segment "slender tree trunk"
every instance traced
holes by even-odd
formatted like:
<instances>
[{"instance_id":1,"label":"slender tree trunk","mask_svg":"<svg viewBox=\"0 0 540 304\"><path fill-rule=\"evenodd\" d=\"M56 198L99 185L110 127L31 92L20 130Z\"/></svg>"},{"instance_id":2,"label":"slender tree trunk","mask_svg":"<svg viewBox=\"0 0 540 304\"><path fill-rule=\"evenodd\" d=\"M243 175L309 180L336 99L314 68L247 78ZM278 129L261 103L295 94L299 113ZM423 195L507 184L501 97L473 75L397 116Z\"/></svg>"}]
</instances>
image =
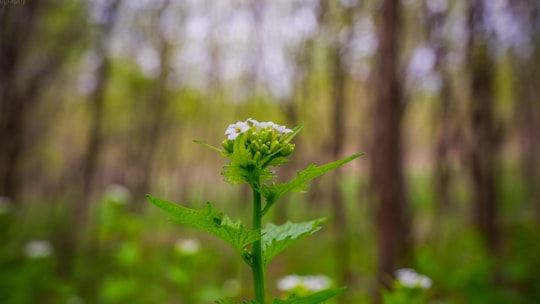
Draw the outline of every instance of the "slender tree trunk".
<instances>
[{"instance_id":1,"label":"slender tree trunk","mask_svg":"<svg viewBox=\"0 0 540 304\"><path fill-rule=\"evenodd\" d=\"M476 227L483 237L487 247L493 252L497 252L498 242L497 212L498 198L496 194L496 162L498 155L500 136L495 124L493 80L494 74L494 63L490 56L487 41L488 34L484 22L484 2L480 0L474 0L470 2L469 13L469 28L470 34L468 50L468 57L471 76L470 89L471 95L470 100L469 117L472 139L469 154L470 175L472 183L473 216Z\"/></svg>"},{"instance_id":2,"label":"slender tree trunk","mask_svg":"<svg viewBox=\"0 0 540 304\"><path fill-rule=\"evenodd\" d=\"M89 97L89 102L91 119L90 124L90 132L88 136L88 141L85 156L84 154L81 175L81 186L80 199L78 200L74 210L74 217L85 223L94 187L96 175L102 147L102 129L106 89L109 76L110 64L106 54L103 49L104 45L99 45L96 56L99 58L100 62L96 72L96 87L91 93Z\"/></svg>"},{"instance_id":3,"label":"slender tree trunk","mask_svg":"<svg viewBox=\"0 0 540 304\"><path fill-rule=\"evenodd\" d=\"M159 48L160 72L151 89L146 101L146 112L142 113L142 125L141 140L137 149L139 152L137 176L134 186L134 194L135 198L134 210L138 212L142 211L146 202L144 196L150 189L152 177L152 173L156 163L156 155L161 134L163 127L168 101L166 84L170 72L169 63L169 56L171 45L161 33L157 38L157 44ZM159 20L160 16L168 7L170 1L164 1L161 6L156 15L156 20ZM157 27L158 22L154 23Z\"/></svg>"},{"instance_id":4,"label":"slender tree trunk","mask_svg":"<svg viewBox=\"0 0 540 304\"><path fill-rule=\"evenodd\" d=\"M86 223L96 179L103 142L103 136L102 132L103 124L104 109L106 98L107 86L110 76L110 61L107 49L111 32L115 25L117 11L120 4L120 0L113 0L101 8L104 16L107 16L103 23L97 25L98 29L94 50L96 58L99 62L95 72L96 87L89 94L89 102L91 119L87 145L81 170L80 179L81 190L80 197L74 207L74 213L73 218L77 219L80 227L84 227Z\"/></svg>"},{"instance_id":5,"label":"slender tree trunk","mask_svg":"<svg viewBox=\"0 0 540 304\"><path fill-rule=\"evenodd\" d=\"M424 10L425 29L428 43L433 49L435 53L435 61L434 70L438 72L441 79L441 87L438 95L439 101L438 107L435 114L435 123L438 128L438 134L433 152L435 161L434 176L435 190L441 213L449 209L450 202L450 194L449 189L451 178L451 170L450 151L454 132L453 125L453 116L455 108L452 103L452 87L451 80L447 70L446 59L448 51L446 39L443 35L447 12L445 11L439 11L435 12L431 11L425 5Z\"/></svg>"},{"instance_id":6,"label":"slender tree trunk","mask_svg":"<svg viewBox=\"0 0 540 304\"><path fill-rule=\"evenodd\" d=\"M371 152L371 161L370 174L372 194L376 207L376 215L378 234L378 282L389 288L389 280L401 259L405 257L407 242L408 230L405 214L406 209L402 159L402 139L401 126L404 108L403 97L403 85L399 75L399 52L398 43L400 35L400 0L383 0L381 8L381 17L378 36L379 45L378 56L374 69L376 89L373 120L374 124Z\"/></svg>"},{"instance_id":7,"label":"slender tree trunk","mask_svg":"<svg viewBox=\"0 0 540 304\"><path fill-rule=\"evenodd\" d=\"M88 99L90 109L90 125L86 150L82 158L81 170L78 174L78 179L77 183L80 188L80 192L76 193L76 199L71 211L72 215L70 225L76 228L70 230L60 241L62 250L59 252L60 260L59 266L61 274L70 275L73 270L72 265L74 258L78 251L82 249L80 245L86 231L92 197L102 146L102 128L107 85L110 73L110 64L107 51L108 45L108 40L116 18L115 17L120 0L114 0L105 7L101 7L103 15L108 17L102 23L97 25L98 29L94 47L95 55L99 63L95 71L95 75L96 85L90 93Z\"/></svg>"},{"instance_id":8,"label":"slender tree trunk","mask_svg":"<svg viewBox=\"0 0 540 304\"><path fill-rule=\"evenodd\" d=\"M540 222L540 178L540 136L540 104L537 97L540 96L540 88L538 84L540 80L540 33L534 30L529 33L532 45L532 52L529 56L521 54L514 54L516 80L515 85L517 89L517 100L515 103L515 111L521 147L521 169L528 202L532 208L536 210L537 221ZM532 29L540 20L540 6L532 1L522 0L512 2L514 13L525 21Z\"/></svg>"},{"instance_id":9,"label":"slender tree trunk","mask_svg":"<svg viewBox=\"0 0 540 304\"><path fill-rule=\"evenodd\" d=\"M518 100L516 103L516 108L521 144L521 167L527 199L531 207L536 210L537 219L540 223L540 131L540 106L538 103L538 97L540 93L538 86L540 79L537 65L540 64L540 56L536 55L532 62L537 62L532 64L528 61L517 64L519 68L518 75L519 82L516 86L518 87Z\"/></svg>"},{"instance_id":10,"label":"slender tree trunk","mask_svg":"<svg viewBox=\"0 0 540 304\"><path fill-rule=\"evenodd\" d=\"M331 190L331 199L333 214L333 224L336 246L336 260L338 264L339 284L347 285L350 282L351 276L349 264L350 260L348 239L346 209L341 190L342 170L338 168L333 172ZM331 153L332 159L339 159L342 153L345 134L345 122L344 118L345 104L346 75L342 66L340 52L336 49L333 56L333 66L332 107L333 111L332 116L332 130Z\"/></svg>"},{"instance_id":11,"label":"slender tree trunk","mask_svg":"<svg viewBox=\"0 0 540 304\"><path fill-rule=\"evenodd\" d=\"M28 96L21 87L30 85L25 83L20 68L22 57L29 43L29 37L33 31L36 18L40 7L39 3L33 1L22 5L0 5L0 144L0 196L7 197L17 202L20 187L19 172L19 166L23 150L25 118L33 100L33 96ZM22 27L26 30L21 31Z\"/></svg>"}]
</instances>

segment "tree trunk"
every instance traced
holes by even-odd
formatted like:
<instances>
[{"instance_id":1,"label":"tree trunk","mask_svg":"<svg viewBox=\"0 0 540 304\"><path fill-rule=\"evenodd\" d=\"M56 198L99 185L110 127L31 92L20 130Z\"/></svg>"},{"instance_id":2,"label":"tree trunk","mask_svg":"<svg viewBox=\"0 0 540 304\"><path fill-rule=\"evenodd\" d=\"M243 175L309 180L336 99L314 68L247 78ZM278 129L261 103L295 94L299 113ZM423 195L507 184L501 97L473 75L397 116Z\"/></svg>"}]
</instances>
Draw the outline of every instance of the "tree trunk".
<instances>
[{"instance_id":1,"label":"tree trunk","mask_svg":"<svg viewBox=\"0 0 540 304\"><path fill-rule=\"evenodd\" d=\"M152 177L152 173L155 166L156 154L163 127L168 102L167 91L167 80L170 73L169 62L170 44L162 34L157 35L157 43L159 53L160 69L159 75L154 82L147 97L145 109L146 109L141 118L142 122L139 134L141 135L136 148L139 152L137 162L137 175L134 184L133 192L134 194L134 211L141 212L146 204L146 200L144 196L150 189ZM164 1L159 9L156 13L155 20L159 20L162 14L168 7L170 1ZM159 23L155 21L156 31L158 31L157 27Z\"/></svg>"},{"instance_id":2,"label":"tree trunk","mask_svg":"<svg viewBox=\"0 0 540 304\"><path fill-rule=\"evenodd\" d=\"M340 185L342 178L342 170L338 168L332 174L331 197L331 201L333 213L333 222L334 234L336 238L336 260L338 264L339 285L348 285L351 278L349 267L350 260L348 239L346 209L342 194ZM345 103L346 75L341 63L340 48L336 48L333 52L333 56L332 91L332 131L331 152L332 159L336 160L340 158L342 153L345 134L345 123L344 119Z\"/></svg>"},{"instance_id":3,"label":"tree trunk","mask_svg":"<svg viewBox=\"0 0 540 304\"><path fill-rule=\"evenodd\" d=\"M517 99L515 103L515 111L521 147L521 166L526 194L529 206L536 211L536 219L540 222L540 180L540 139L540 104L537 97L540 96L540 88L538 84L540 80L540 33L531 30L530 36L533 51L529 56L521 54L514 54L515 65L516 69L515 73L516 77ZM540 5L536 4L531 1L522 0L512 2L514 12L521 18L527 21L531 28L540 21Z\"/></svg>"},{"instance_id":4,"label":"tree trunk","mask_svg":"<svg viewBox=\"0 0 540 304\"><path fill-rule=\"evenodd\" d=\"M389 288L389 281L400 260L405 257L408 233L409 231L405 215L406 208L402 158L402 141L401 126L404 109L403 94L403 86L399 73L399 52L398 47L400 23L400 0L383 0L381 8L381 18L378 35L379 46L377 62L374 68L376 88L373 120L374 124L371 152L370 180L373 198L376 205L376 215L378 234L378 282Z\"/></svg>"},{"instance_id":5,"label":"tree trunk","mask_svg":"<svg viewBox=\"0 0 540 304\"><path fill-rule=\"evenodd\" d=\"M439 102L436 110L434 123L438 129L438 133L433 153L434 154L435 166L433 175L434 179L436 197L439 204L438 209L442 215L449 208L450 202L450 191L449 193L450 182L452 178L451 173L450 151L455 131L453 122L456 117L451 115L455 113L455 107L452 103L452 86L446 63L448 51L446 37L443 36L444 28L447 18L447 11L430 11L425 5L424 10L425 27L428 44L432 47L435 53L435 59L434 70L439 73L441 80L441 86L438 96Z\"/></svg>"},{"instance_id":6,"label":"tree trunk","mask_svg":"<svg viewBox=\"0 0 540 304\"><path fill-rule=\"evenodd\" d=\"M40 8L39 2L31 2L21 5L0 5L0 144L0 181L0 197L7 197L17 203L20 185L19 176L19 166L23 150L25 118L33 100L32 96L28 96L23 88L25 84L20 67L25 52L29 42L29 37L33 31L36 18ZM21 31L22 27L26 30Z\"/></svg>"},{"instance_id":7,"label":"tree trunk","mask_svg":"<svg viewBox=\"0 0 540 304\"><path fill-rule=\"evenodd\" d=\"M495 64L490 56L487 42L488 35L484 21L484 13L483 0L474 0L470 2L469 13L469 33L468 58L470 70L470 96L469 120L471 131L471 144L469 154L470 175L472 183L473 213L474 223L483 238L488 249L495 253L498 246L497 203L495 171L496 161L498 155L500 135L495 126L493 81Z\"/></svg>"},{"instance_id":8,"label":"tree trunk","mask_svg":"<svg viewBox=\"0 0 540 304\"><path fill-rule=\"evenodd\" d=\"M108 41L116 20L117 11L120 4L120 0L109 1L103 9L103 16L107 16L99 26L94 49L96 58L99 62L95 72L96 87L90 92L88 103L90 107L91 123L88 137L88 141L80 175L80 183L81 187L80 196L75 205L73 211L73 216L78 222L80 226L84 227L87 220L89 209L89 203L91 202L95 184L103 142L103 136L102 131L103 125L104 107L106 99L107 84L110 76L110 61L108 53Z\"/></svg>"}]
</instances>

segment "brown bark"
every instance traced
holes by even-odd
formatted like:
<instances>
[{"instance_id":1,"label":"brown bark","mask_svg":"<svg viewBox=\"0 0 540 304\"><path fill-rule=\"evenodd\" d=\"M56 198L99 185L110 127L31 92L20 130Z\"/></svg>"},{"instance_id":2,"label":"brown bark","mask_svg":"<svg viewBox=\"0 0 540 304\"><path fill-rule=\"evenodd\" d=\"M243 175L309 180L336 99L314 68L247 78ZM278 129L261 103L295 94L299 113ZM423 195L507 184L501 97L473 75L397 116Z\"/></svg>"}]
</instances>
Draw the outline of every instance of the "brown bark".
<instances>
[{"instance_id":1,"label":"brown bark","mask_svg":"<svg viewBox=\"0 0 540 304\"><path fill-rule=\"evenodd\" d=\"M91 122L90 131L86 153L83 160L81 176L81 197L78 201L74 209L74 217L78 219L81 223L85 223L89 207L89 203L92 199L92 194L99 165L98 166L103 143L103 136L102 131L103 125L104 107L106 99L107 84L110 77L110 59L107 51L109 38L115 22L115 18L120 2L116 0L109 3L104 15L109 16L108 20L98 26L98 33L96 39L95 54L99 61L99 64L95 72L96 82L96 86L90 94L89 101L91 116Z\"/></svg>"},{"instance_id":2,"label":"brown bark","mask_svg":"<svg viewBox=\"0 0 540 304\"><path fill-rule=\"evenodd\" d=\"M441 86L438 96L438 107L435 114L435 124L438 129L436 141L433 153L434 155L435 166L433 174L435 187L435 192L439 205L439 211L443 212L449 208L450 204L450 182L452 178L451 174L452 164L450 158L450 154L454 138L456 133L455 122L456 118L455 113L455 107L453 104L452 87L451 78L447 69L446 59L448 52L446 37L444 37L444 28L447 18L447 11L433 12L424 6L424 11L425 29L427 38L427 42L433 49L435 53L435 59L434 70L438 72L441 79Z\"/></svg>"},{"instance_id":3,"label":"brown bark","mask_svg":"<svg viewBox=\"0 0 540 304\"><path fill-rule=\"evenodd\" d=\"M170 73L169 62L169 55L171 46L164 36L161 34L157 36L157 44L159 53L160 71L150 90L146 99L145 110L141 115L141 121L140 130L138 130L139 137L136 143L137 156L137 173L133 184L134 202L134 210L141 213L146 202L144 195L149 192L151 185L152 173L156 163L156 155L163 128L168 102L167 91L167 80ZM170 1L165 1L156 13L156 20L155 24L158 28L158 21L161 15L168 7Z\"/></svg>"},{"instance_id":4,"label":"brown bark","mask_svg":"<svg viewBox=\"0 0 540 304\"><path fill-rule=\"evenodd\" d=\"M352 30L350 29L353 19L354 7L343 8L341 4L324 2L326 10L337 10L334 14L327 12L321 16L327 27L335 26L336 37L341 31L346 31L347 34L342 41L338 40L332 42L330 47L329 54L330 72L329 74L331 86L331 138L328 143L330 159L335 160L341 158L344 149L346 129L346 114L345 116L346 105L347 73L343 65L343 60L342 55L346 50L347 44L352 38ZM341 190L341 182L343 177L342 170L339 168L332 172L330 190L330 201L332 205L333 221L332 220L335 247L336 263L336 267L338 275L338 284L343 285L349 285L352 279L352 275L350 267L350 248L348 238L348 224L346 207Z\"/></svg>"},{"instance_id":5,"label":"brown bark","mask_svg":"<svg viewBox=\"0 0 540 304\"><path fill-rule=\"evenodd\" d=\"M470 33L469 37L468 56L470 71L470 96L469 120L471 131L471 144L469 152L469 172L472 184L473 212L474 223L484 240L486 245L492 252L496 252L498 240L497 213L498 199L496 193L496 162L498 155L500 135L495 124L493 79L494 75L494 63L490 56L488 46L488 35L484 21L484 12L483 1L475 0L470 2L468 24Z\"/></svg>"},{"instance_id":6,"label":"brown bark","mask_svg":"<svg viewBox=\"0 0 540 304\"><path fill-rule=\"evenodd\" d=\"M536 210L537 221L540 222L540 178L540 139L540 104L537 97L540 96L540 88L538 84L540 80L540 33L532 31L530 35L533 50L530 57L517 54L514 55L516 80L515 85L517 89L517 99L515 103L515 110L521 149L521 167L527 199L530 206ZM540 14L540 5L534 3L530 1L522 0L512 2L514 13L525 21L531 28L539 22Z\"/></svg>"},{"instance_id":7,"label":"brown bark","mask_svg":"<svg viewBox=\"0 0 540 304\"><path fill-rule=\"evenodd\" d=\"M373 140L371 150L370 180L373 198L376 205L376 215L378 234L378 277L379 283L388 286L388 280L397 266L400 259L406 257L408 230L405 214L406 208L402 158L402 139L401 126L404 109L403 94L403 86L399 73L399 49L398 45L400 34L400 2L396 0L384 0L380 9L381 15L378 36L379 45L378 56L374 69L375 75L374 82L377 87L374 93Z\"/></svg>"},{"instance_id":8,"label":"brown bark","mask_svg":"<svg viewBox=\"0 0 540 304\"><path fill-rule=\"evenodd\" d=\"M48 15L51 11L58 9L57 4L37 1L0 5L0 143L0 196L7 196L17 203L21 194L21 189L24 185L22 172L20 166L27 156L30 145L35 149L39 138L44 137L47 125L43 123L37 123L39 127L38 131L29 126L37 124L29 120L39 100L39 95L62 70L63 65L73 48L80 40L82 27L69 24L60 29L51 27L47 21ZM47 39L47 43L42 42ZM55 41L52 45L51 40Z\"/></svg>"},{"instance_id":9,"label":"brown bark","mask_svg":"<svg viewBox=\"0 0 540 304\"><path fill-rule=\"evenodd\" d=\"M331 189L331 199L333 215L333 225L336 242L337 267L339 275L339 284L347 285L351 278L349 267L350 258L349 253L349 247L347 234L347 225L346 208L341 191L340 183L342 178L342 171L338 168L333 173ZM345 103L346 75L341 63L340 49L338 48L333 51L333 56L332 91L332 140L330 146L332 159L339 159L342 153L345 134L345 123L344 119Z\"/></svg>"},{"instance_id":10,"label":"brown bark","mask_svg":"<svg viewBox=\"0 0 540 304\"><path fill-rule=\"evenodd\" d=\"M25 93L23 79L25 75L21 75L20 67L29 43L29 39L34 28L36 17L40 8L38 2L30 2L24 5L0 5L0 143L0 196L5 196L17 202L20 184L18 173L19 166L23 149L25 118L34 98L26 98Z\"/></svg>"}]
</instances>

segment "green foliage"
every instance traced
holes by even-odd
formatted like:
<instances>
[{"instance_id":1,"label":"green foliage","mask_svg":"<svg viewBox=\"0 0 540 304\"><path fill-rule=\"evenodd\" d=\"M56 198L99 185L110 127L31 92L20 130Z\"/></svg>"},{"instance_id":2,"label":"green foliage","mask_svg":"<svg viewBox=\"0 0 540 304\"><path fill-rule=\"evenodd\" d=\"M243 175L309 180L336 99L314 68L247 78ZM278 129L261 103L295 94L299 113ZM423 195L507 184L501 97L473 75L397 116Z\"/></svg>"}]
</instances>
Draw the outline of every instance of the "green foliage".
<instances>
[{"instance_id":1,"label":"green foliage","mask_svg":"<svg viewBox=\"0 0 540 304\"><path fill-rule=\"evenodd\" d=\"M226 249L227 243L218 241L208 243L195 254L188 256L178 253L175 244L176 237L196 237L203 242L214 237L200 238L198 234L163 221L163 214L159 208L149 208L145 214L130 213L130 202L120 206L100 200L95 202L94 216L89 219L90 231L85 243L90 250L81 250L75 258L73 272L60 274L59 269L63 262L65 227L75 227L61 221L69 219L70 212L64 202L41 201L13 207L6 213L0 213L0 303L12 304L29 303L131 303L135 304L158 303L209 303L218 298L231 299L226 304L241 303L243 299L252 304L249 287L244 284L238 293L230 294L223 283L241 271L243 261L231 259L237 253ZM411 197L415 228L429 230L429 236L422 232L414 248L415 261L411 266L433 279L433 286L419 299L425 299L424 303L540 303L540 280L537 270L540 266L540 245L534 236L540 234L539 227L526 204L524 189L515 185L519 181L515 172L506 173L500 196L506 208L503 216L504 232L501 236L505 245L497 259L489 255L464 220L466 213L451 210L436 218L432 206L417 203L433 190L426 175L414 175L408 180L418 194ZM347 235L346 241L352 244L354 248L363 248L351 256L351 269L357 277L345 294L335 299L328 299L326 303L373 303L374 279L376 273L374 248L377 242L373 232L364 226L370 224L370 212L359 212L358 196L350 196L344 201L355 232ZM332 273L335 259L334 246L321 247L320 243L331 244L335 237L332 233L321 233L315 242L302 242L302 249L287 251L280 259L280 265L271 271L273 275L296 273ZM48 239L55 250L50 258L30 259L24 256L24 244L30 239ZM341 181L344 193L357 193L362 180L351 182ZM286 207L288 214L302 215L307 205L301 201ZM234 208L238 198L224 195L223 204ZM418 219L419 215L431 216L430 226L422 226ZM328 205L314 205L313 212L322 212ZM274 294L284 302L290 293ZM113 212L114 216L105 215L102 209ZM246 205L236 205L237 210L246 209ZM222 260L216 259L216 252L221 252ZM269 282L269 289L274 290L275 286ZM305 294L293 290L299 297ZM104 229L107 233L95 233Z\"/></svg>"},{"instance_id":2,"label":"green foliage","mask_svg":"<svg viewBox=\"0 0 540 304\"><path fill-rule=\"evenodd\" d=\"M275 256L291 245L304 237L312 234L321 229L319 224L323 222L324 218L302 223L293 223L289 221L282 225L278 226L271 223L268 223L262 233L262 247L264 258L264 264L268 265Z\"/></svg>"},{"instance_id":3,"label":"green foliage","mask_svg":"<svg viewBox=\"0 0 540 304\"><path fill-rule=\"evenodd\" d=\"M337 288L331 289L321 291L304 297L300 297L292 296L286 300L274 299L272 304L317 304L321 303L340 294L345 291L345 288Z\"/></svg>"},{"instance_id":4,"label":"green foliage","mask_svg":"<svg viewBox=\"0 0 540 304\"><path fill-rule=\"evenodd\" d=\"M319 304L325 301L338 295L345 291L345 288L336 288L334 289L330 289L317 292L307 296L302 297L298 297L294 295L285 300L279 299L277 298L272 301L272 304ZM229 300L218 300L215 304L236 304L237 302ZM249 304L259 304L259 301L250 300ZM248 304L248 302L244 301L243 300L242 304Z\"/></svg>"},{"instance_id":5,"label":"green foliage","mask_svg":"<svg viewBox=\"0 0 540 304\"><path fill-rule=\"evenodd\" d=\"M239 221L233 222L226 216L216 210L210 202L202 210L196 210L180 206L164 200L147 195L147 199L151 202L171 216L173 221L181 223L209 233L225 241L230 244L241 254L243 254L245 247L257 240L260 239L260 235L255 231L248 229Z\"/></svg>"},{"instance_id":6,"label":"green foliage","mask_svg":"<svg viewBox=\"0 0 540 304\"><path fill-rule=\"evenodd\" d=\"M346 158L320 166L312 164L302 171L298 172L296 177L293 180L286 183L274 183L267 185L265 184L261 186L261 192L267 203L263 212L264 215L272 205L286 194L290 192L299 192L307 190L308 186L307 183L313 179L320 176L325 173L359 157L364 154L355 154Z\"/></svg>"},{"instance_id":7,"label":"green foliage","mask_svg":"<svg viewBox=\"0 0 540 304\"><path fill-rule=\"evenodd\" d=\"M216 304L237 304L237 302L230 300L225 300L221 299L217 301L216 300ZM258 304L260 303L254 300L252 300L248 302L244 301L242 301L242 304Z\"/></svg>"}]
</instances>

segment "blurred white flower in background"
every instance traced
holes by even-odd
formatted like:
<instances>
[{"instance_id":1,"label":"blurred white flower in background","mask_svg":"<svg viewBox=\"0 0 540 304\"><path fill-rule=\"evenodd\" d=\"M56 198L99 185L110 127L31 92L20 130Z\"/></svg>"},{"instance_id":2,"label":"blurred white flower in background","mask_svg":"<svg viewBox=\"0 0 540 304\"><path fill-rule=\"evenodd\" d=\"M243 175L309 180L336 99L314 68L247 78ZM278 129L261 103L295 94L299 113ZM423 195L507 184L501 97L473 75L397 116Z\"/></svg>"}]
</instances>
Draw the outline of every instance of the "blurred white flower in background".
<instances>
[{"instance_id":1,"label":"blurred white flower in background","mask_svg":"<svg viewBox=\"0 0 540 304\"><path fill-rule=\"evenodd\" d=\"M282 291L288 291L292 290L298 286L302 284L302 279L300 276L296 275L288 275L281 279L277 282L277 288Z\"/></svg>"},{"instance_id":2,"label":"blurred white flower in background","mask_svg":"<svg viewBox=\"0 0 540 304\"><path fill-rule=\"evenodd\" d=\"M406 287L413 288L419 288L426 289L430 288L432 284L432 280L428 277L424 275L417 273L414 269L406 268L402 268L404 269L399 269L395 271L396 278L400 283L402 285Z\"/></svg>"},{"instance_id":3,"label":"blurred white flower in background","mask_svg":"<svg viewBox=\"0 0 540 304\"><path fill-rule=\"evenodd\" d=\"M45 240L32 240L25 244L24 248L24 252L25 256L31 259L45 258L51 256L53 252L53 248L50 242L49 242Z\"/></svg>"},{"instance_id":4,"label":"blurred white flower in background","mask_svg":"<svg viewBox=\"0 0 540 304\"><path fill-rule=\"evenodd\" d=\"M13 207L12 201L8 198L6 197L0 196L0 215L10 213Z\"/></svg>"},{"instance_id":5,"label":"blurred white flower in background","mask_svg":"<svg viewBox=\"0 0 540 304\"><path fill-rule=\"evenodd\" d=\"M80 296L76 295L72 295L67 301L66 303L69 304L82 304L84 303L83 299Z\"/></svg>"},{"instance_id":6,"label":"blurred white flower in background","mask_svg":"<svg viewBox=\"0 0 540 304\"><path fill-rule=\"evenodd\" d=\"M291 275L287 275L278 281L277 288L282 291L290 291L294 290L301 289L307 290L311 292L315 292L323 290L331 287L332 283L331 279L324 275L311 275L307 276Z\"/></svg>"},{"instance_id":7,"label":"blurred white flower in background","mask_svg":"<svg viewBox=\"0 0 540 304\"><path fill-rule=\"evenodd\" d=\"M228 297L234 297L238 296L241 292L242 288L241 282L239 280L233 279L229 279L223 282L222 289L223 293Z\"/></svg>"},{"instance_id":8,"label":"blurred white flower in background","mask_svg":"<svg viewBox=\"0 0 540 304\"><path fill-rule=\"evenodd\" d=\"M318 291L326 289L330 287L332 283L331 279L329 277L322 275L316 275L314 276L305 276L304 279L304 284L308 290L313 291Z\"/></svg>"},{"instance_id":9,"label":"blurred white flower in background","mask_svg":"<svg viewBox=\"0 0 540 304\"><path fill-rule=\"evenodd\" d=\"M131 197L131 193L129 189L124 186L116 184L112 184L107 187L106 191L106 195L107 199L113 202L120 204L127 204L129 201Z\"/></svg>"},{"instance_id":10,"label":"blurred white flower in background","mask_svg":"<svg viewBox=\"0 0 540 304\"><path fill-rule=\"evenodd\" d=\"M182 254L187 255L193 255L197 253L199 251L200 247L200 243L198 239L181 239L183 238L176 240L175 244L174 246L176 251Z\"/></svg>"}]
</instances>

